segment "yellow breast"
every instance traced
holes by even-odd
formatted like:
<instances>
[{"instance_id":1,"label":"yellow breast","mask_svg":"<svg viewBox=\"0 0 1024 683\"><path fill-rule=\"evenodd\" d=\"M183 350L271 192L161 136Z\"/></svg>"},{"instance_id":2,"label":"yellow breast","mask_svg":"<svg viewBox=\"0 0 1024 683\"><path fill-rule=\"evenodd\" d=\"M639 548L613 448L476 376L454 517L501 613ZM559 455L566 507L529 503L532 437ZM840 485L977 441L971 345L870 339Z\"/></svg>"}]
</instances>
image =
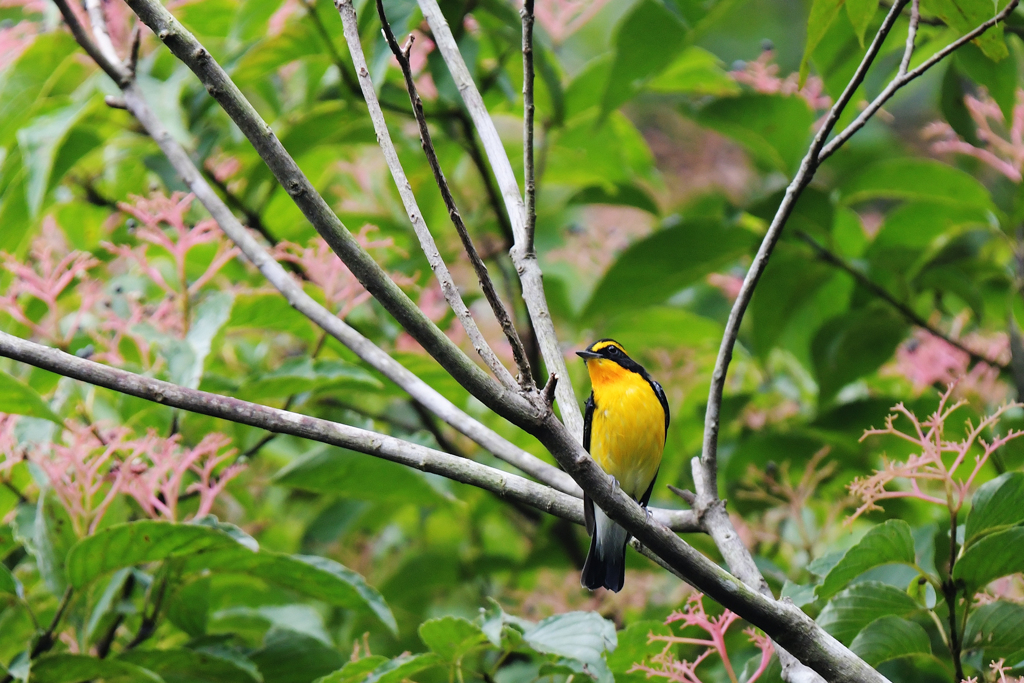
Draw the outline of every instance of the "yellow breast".
<instances>
[{"instance_id":1,"label":"yellow breast","mask_svg":"<svg viewBox=\"0 0 1024 683\"><path fill-rule=\"evenodd\" d=\"M589 361L587 366L601 364L591 370L595 406L592 418L590 452L595 461L607 472L615 477L624 491L638 499L644 494L658 471L665 442L665 412L650 383L636 373L614 368L603 367L608 361Z\"/></svg>"}]
</instances>

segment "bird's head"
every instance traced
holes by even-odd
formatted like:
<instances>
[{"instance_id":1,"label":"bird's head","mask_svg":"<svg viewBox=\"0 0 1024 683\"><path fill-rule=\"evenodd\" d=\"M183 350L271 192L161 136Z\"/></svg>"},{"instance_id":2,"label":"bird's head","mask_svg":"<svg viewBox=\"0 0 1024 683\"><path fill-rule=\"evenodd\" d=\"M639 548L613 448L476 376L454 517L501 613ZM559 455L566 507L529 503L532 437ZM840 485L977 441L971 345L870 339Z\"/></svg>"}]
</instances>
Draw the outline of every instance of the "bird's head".
<instances>
[{"instance_id":1,"label":"bird's head","mask_svg":"<svg viewBox=\"0 0 1024 683\"><path fill-rule=\"evenodd\" d=\"M583 351L578 351L577 355L585 360L592 383L597 384L607 382L612 382L622 377L627 373L642 371L642 367L630 358L620 343L610 339L601 339L593 343Z\"/></svg>"}]
</instances>

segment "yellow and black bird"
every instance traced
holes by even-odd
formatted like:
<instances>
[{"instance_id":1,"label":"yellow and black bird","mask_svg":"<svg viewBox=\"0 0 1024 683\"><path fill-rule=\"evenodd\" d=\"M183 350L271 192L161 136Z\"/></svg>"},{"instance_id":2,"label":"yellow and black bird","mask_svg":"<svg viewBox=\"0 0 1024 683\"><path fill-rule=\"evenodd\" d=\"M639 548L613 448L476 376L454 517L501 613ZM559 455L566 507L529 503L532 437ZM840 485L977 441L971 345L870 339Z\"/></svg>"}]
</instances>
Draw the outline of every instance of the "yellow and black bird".
<instances>
[{"instance_id":1,"label":"yellow and black bird","mask_svg":"<svg viewBox=\"0 0 1024 683\"><path fill-rule=\"evenodd\" d=\"M617 481L620 488L645 507L649 501L660 465L670 418L666 395L659 383L652 379L642 366L630 358L619 343L610 339L601 339L576 354L585 360L592 384L592 392L586 403L584 426L584 447L598 464ZM592 590L602 586L617 593L623 587L626 546L630 537L626 530L614 522L585 495L584 500L586 526L592 540L581 578L582 586Z\"/></svg>"}]
</instances>

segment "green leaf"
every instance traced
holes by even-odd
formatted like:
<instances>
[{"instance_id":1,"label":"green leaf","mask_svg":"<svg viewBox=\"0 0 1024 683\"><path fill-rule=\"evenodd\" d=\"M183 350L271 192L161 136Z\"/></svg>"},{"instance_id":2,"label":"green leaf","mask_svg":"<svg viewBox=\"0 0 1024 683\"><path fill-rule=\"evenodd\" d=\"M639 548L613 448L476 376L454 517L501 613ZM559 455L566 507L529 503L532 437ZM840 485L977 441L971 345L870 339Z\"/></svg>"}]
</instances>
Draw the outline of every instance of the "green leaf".
<instances>
[{"instance_id":1,"label":"green leaf","mask_svg":"<svg viewBox=\"0 0 1024 683\"><path fill-rule=\"evenodd\" d=\"M583 612L577 611L554 616L543 620L523 634L524 642L536 651L574 659L589 665L603 664L603 654L616 650L617 644L617 637L614 623L602 617L597 612Z\"/></svg>"},{"instance_id":2,"label":"green leaf","mask_svg":"<svg viewBox=\"0 0 1024 683\"><path fill-rule=\"evenodd\" d=\"M816 620L822 628L845 644L849 644L859 632L872 622L881 617L892 615L904 618L922 607L904 591L890 585L875 581L867 581L852 586L835 595L826 605Z\"/></svg>"},{"instance_id":3,"label":"green leaf","mask_svg":"<svg viewBox=\"0 0 1024 683\"><path fill-rule=\"evenodd\" d=\"M247 553L254 554L224 532L203 526L150 520L142 520L109 527L78 542L70 551L67 558L67 578L73 588L81 589L101 575L107 572L144 563L194 555L224 549L236 550L240 549Z\"/></svg>"},{"instance_id":4,"label":"green leaf","mask_svg":"<svg viewBox=\"0 0 1024 683\"><path fill-rule=\"evenodd\" d=\"M457 662L474 649L488 640L479 626L463 618L450 616L428 620L421 624L418 631L421 639L431 650L448 662Z\"/></svg>"},{"instance_id":5,"label":"green leaf","mask_svg":"<svg viewBox=\"0 0 1024 683\"><path fill-rule=\"evenodd\" d=\"M324 676L341 668L345 662L345 657L336 649L311 636L284 629L272 629L265 637L262 648L252 653L249 657L263 676L264 683L305 683Z\"/></svg>"},{"instance_id":6,"label":"green leaf","mask_svg":"<svg viewBox=\"0 0 1024 683\"><path fill-rule=\"evenodd\" d=\"M442 661L440 657L432 652L424 654L408 654L402 655L376 667L363 681L363 683L398 683L415 674L438 665Z\"/></svg>"},{"instance_id":7,"label":"green leaf","mask_svg":"<svg viewBox=\"0 0 1024 683\"><path fill-rule=\"evenodd\" d=\"M62 427L63 422L51 409L48 403L33 389L0 369L0 412L38 418L47 419Z\"/></svg>"},{"instance_id":8,"label":"green leaf","mask_svg":"<svg viewBox=\"0 0 1024 683\"><path fill-rule=\"evenodd\" d=\"M210 653L179 648L156 650L133 650L119 655L115 661L128 663L156 673L168 683L187 683L191 681L209 683L262 683L262 679L254 667L248 668L241 666L232 659L220 657Z\"/></svg>"},{"instance_id":9,"label":"green leaf","mask_svg":"<svg viewBox=\"0 0 1024 683\"><path fill-rule=\"evenodd\" d=\"M809 72L809 64L811 56L837 16L839 11L843 4L843 0L813 0L808 21L804 53L800 65L800 80L801 84L805 81Z\"/></svg>"},{"instance_id":10,"label":"green leaf","mask_svg":"<svg viewBox=\"0 0 1024 683\"><path fill-rule=\"evenodd\" d=\"M176 591L168 603L167 616L172 623L194 639L206 634L209 616L210 586L210 577L206 576L184 584Z\"/></svg>"},{"instance_id":11,"label":"green leaf","mask_svg":"<svg viewBox=\"0 0 1024 683\"><path fill-rule=\"evenodd\" d=\"M981 588L997 578L1024 571L1024 553L1020 552L1024 539L1024 527L1018 526L983 536L966 549L955 565L953 572L953 579L963 581L971 592Z\"/></svg>"},{"instance_id":12,"label":"green leaf","mask_svg":"<svg viewBox=\"0 0 1024 683\"><path fill-rule=\"evenodd\" d=\"M306 454L292 461L275 475L274 481L281 485L311 491L365 500L388 501L398 503L425 504L436 503L444 498L423 473L405 466L341 448L324 446L313 448Z\"/></svg>"},{"instance_id":13,"label":"green leaf","mask_svg":"<svg viewBox=\"0 0 1024 683\"><path fill-rule=\"evenodd\" d=\"M77 538L71 518L63 504L50 489L44 489L38 500L34 528L34 552L39 572L52 593L59 596L64 593L66 587L65 568L70 549L76 544Z\"/></svg>"},{"instance_id":14,"label":"green leaf","mask_svg":"<svg viewBox=\"0 0 1024 683\"><path fill-rule=\"evenodd\" d=\"M38 117L28 126L22 128L16 133L27 173L26 196L31 215L35 216L41 207L47 191L51 183L51 172L58 152L73 126L77 123L88 108L89 101L85 100L71 105L50 114Z\"/></svg>"},{"instance_id":15,"label":"green leaf","mask_svg":"<svg viewBox=\"0 0 1024 683\"><path fill-rule=\"evenodd\" d=\"M986 660L1010 656L1024 649L1024 605L1000 600L989 604L975 607L969 615L963 639L964 649L984 648Z\"/></svg>"},{"instance_id":16,"label":"green leaf","mask_svg":"<svg viewBox=\"0 0 1024 683\"><path fill-rule=\"evenodd\" d=\"M686 36L685 28L677 16L667 8L665 4L656 0L640 0L622 20L617 28L615 39L615 54L602 102L602 117L627 101L640 89L645 81L668 65L682 47Z\"/></svg>"},{"instance_id":17,"label":"green leaf","mask_svg":"<svg viewBox=\"0 0 1024 683\"><path fill-rule=\"evenodd\" d=\"M737 97L718 99L699 111L695 120L701 125L716 131L736 141L764 166L790 174L795 172L809 142L815 114L802 98L760 94L745 94Z\"/></svg>"},{"instance_id":18,"label":"green leaf","mask_svg":"<svg viewBox=\"0 0 1024 683\"><path fill-rule=\"evenodd\" d=\"M1024 497L1024 472L1007 472L979 487L972 497L972 506L966 522L964 546L969 546L981 535L1024 523L1024 506L1020 505Z\"/></svg>"},{"instance_id":19,"label":"green leaf","mask_svg":"<svg viewBox=\"0 0 1024 683\"><path fill-rule=\"evenodd\" d=\"M961 35L968 33L995 15L1007 4L1009 0L927 0L923 5L923 9L938 15L945 23ZM1008 53L1004 38L1002 25L998 24L974 40L988 58L997 61L1007 57Z\"/></svg>"},{"instance_id":20,"label":"green leaf","mask_svg":"<svg viewBox=\"0 0 1024 683\"><path fill-rule=\"evenodd\" d=\"M90 643L96 642L99 638L115 620L125 612L122 606L124 586L133 570L126 568L114 573L100 597L93 608L86 626L86 637Z\"/></svg>"},{"instance_id":21,"label":"green leaf","mask_svg":"<svg viewBox=\"0 0 1024 683\"><path fill-rule=\"evenodd\" d=\"M572 119L563 129L552 133L545 177L550 177L552 184L577 186L608 185L635 181L639 178L650 178L653 171L653 156L644 138L631 121L620 112L613 112L603 119L598 119L598 112L592 111Z\"/></svg>"},{"instance_id":22,"label":"green leaf","mask_svg":"<svg viewBox=\"0 0 1024 683\"><path fill-rule=\"evenodd\" d=\"M360 659L348 662L344 667L315 681L314 683L360 683L376 668L389 661L387 658L379 655L370 655Z\"/></svg>"},{"instance_id":23,"label":"green leaf","mask_svg":"<svg viewBox=\"0 0 1024 683\"><path fill-rule=\"evenodd\" d=\"M992 98L999 106L1006 121L1013 121L1013 111L1016 100L1018 77L1018 65L1016 59L1004 59L994 61L985 55L975 44L971 43L959 48L955 54L958 66L969 77L979 85L984 86Z\"/></svg>"},{"instance_id":24,"label":"green leaf","mask_svg":"<svg viewBox=\"0 0 1024 683\"><path fill-rule=\"evenodd\" d=\"M819 403L823 404L832 399L846 385L877 370L881 365L891 358L896 348L906 336L907 324L904 318L887 306L878 303L837 316L826 322L812 340L811 351L815 372L819 385Z\"/></svg>"},{"instance_id":25,"label":"green leaf","mask_svg":"<svg viewBox=\"0 0 1024 683\"><path fill-rule=\"evenodd\" d=\"M866 30L870 24L878 8L878 3L871 0L846 0L846 7L848 16L862 48L864 45L864 35Z\"/></svg>"},{"instance_id":26,"label":"green leaf","mask_svg":"<svg viewBox=\"0 0 1024 683\"><path fill-rule=\"evenodd\" d=\"M162 683L162 678L155 673L129 663L110 659L99 659L91 656L63 653L44 656L33 662L31 670L31 683L77 683L99 679L122 682L139 681L146 683Z\"/></svg>"},{"instance_id":27,"label":"green leaf","mask_svg":"<svg viewBox=\"0 0 1024 683\"><path fill-rule=\"evenodd\" d=\"M4 564L0 563L0 594L6 594L13 595L19 598L24 598L24 591L20 582Z\"/></svg>"},{"instance_id":28,"label":"green leaf","mask_svg":"<svg viewBox=\"0 0 1024 683\"><path fill-rule=\"evenodd\" d=\"M661 230L631 245L608 270L596 288L583 314L587 318L635 310L642 307L663 302L680 290L735 259L748 250L755 241L755 236L742 228L723 224L718 221L687 221L677 226Z\"/></svg>"},{"instance_id":29,"label":"green leaf","mask_svg":"<svg viewBox=\"0 0 1024 683\"><path fill-rule=\"evenodd\" d=\"M826 574L817 590L818 597L827 599L834 595L852 580L869 569L878 566L891 563L913 564L915 560L914 542L909 525L901 520L890 520L869 530L859 542L844 553L837 563Z\"/></svg>"},{"instance_id":30,"label":"green leaf","mask_svg":"<svg viewBox=\"0 0 1024 683\"><path fill-rule=\"evenodd\" d=\"M654 199L643 189L631 183L623 183L611 186L599 185L587 187L579 191L569 199L568 205L589 204L602 204L635 207L657 216L659 211Z\"/></svg>"},{"instance_id":31,"label":"green leaf","mask_svg":"<svg viewBox=\"0 0 1024 683\"><path fill-rule=\"evenodd\" d=\"M257 376L245 382L239 390L239 395L251 400L259 400L274 397L283 397L304 392L334 388L379 388L384 386L368 372L360 367L337 359L317 360L305 357L289 359L274 371Z\"/></svg>"},{"instance_id":32,"label":"green leaf","mask_svg":"<svg viewBox=\"0 0 1024 683\"><path fill-rule=\"evenodd\" d=\"M875 667L884 662L917 654L931 655L930 641L927 632L919 625L896 616L886 616L874 621L859 634L850 645L850 649L871 666Z\"/></svg>"},{"instance_id":33,"label":"green leaf","mask_svg":"<svg viewBox=\"0 0 1024 683\"><path fill-rule=\"evenodd\" d=\"M720 59L712 53L700 47L690 46L682 51L666 69L647 84L646 89L651 91L678 94L684 94L701 96L706 95L721 97L736 95L741 92L739 85L725 70Z\"/></svg>"},{"instance_id":34,"label":"green leaf","mask_svg":"<svg viewBox=\"0 0 1024 683\"><path fill-rule=\"evenodd\" d=\"M617 634L618 645L615 650L607 655L606 659L608 667L615 675L617 683L621 680L638 683L647 680L646 675L641 672L627 673L636 663L641 662L663 651L664 644L658 641L649 642L649 634L664 636L672 635L670 628L661 622L652 620L635 622L631 624Z\"/></svg>"},{"instance_id":35,"label":"green leaf","mask_svg":"<svg viewBox=\"0 0 1024 683\"><path fill-rule=\"evenodd\" d=\"M281 295L275 293L271 295L257 295L245 294L238 296L231 312L228 327L263 331L270 330L289 333L306 342L313 342L316 338L310 323L304 316L291 307Z\"/></svg>"},{"instance_id":36,"label":"green leaf","mask_svg":"<svg viewBox=\"0 0 1024 683\"><path fill-rule=\"evenodd\" d=\"M165 351L168 361L170 381L181 386L194 389L198 388L206 358L209 354L214 338L229 319L234 300L233 293L217 291L210 294L195 307L190 328L184 340L174 340Z\"/></svg>"},{"instance_id":37,"label":"green leaf","mask_svg":"<svg viewBox=\"0 0 1024 683\"><path fill-rule=\"evenodd\" d=\"M868 167L840 186L843 204L851 204L878 199L922 200L938 204L971 206L986 209L994 209L988 190L976 179L964 171L935 161L922 159L896 159L881 162Z\"/></svg>"}]
</instances>

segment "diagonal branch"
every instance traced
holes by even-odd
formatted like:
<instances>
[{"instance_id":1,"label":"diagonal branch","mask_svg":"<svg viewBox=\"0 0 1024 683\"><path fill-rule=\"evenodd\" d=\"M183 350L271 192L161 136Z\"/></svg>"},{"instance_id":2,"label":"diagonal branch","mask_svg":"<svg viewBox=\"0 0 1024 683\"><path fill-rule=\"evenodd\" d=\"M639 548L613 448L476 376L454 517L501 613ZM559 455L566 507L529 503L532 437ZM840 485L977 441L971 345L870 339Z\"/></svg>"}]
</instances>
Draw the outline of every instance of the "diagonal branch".
<instances>
[{"instance_id":1,"label":"diagonal branch","mask_svg":"<svg viewBox=\"0 0 1024 683\"><path fill-rule=\"evenodd\" d=\"M851 275L857 282L898 311L909 323L924 330L969 355L973 362L987 364L1005 371L1009 369L1007 365L971 350L961 342L947 335L919 315L907 305L897 299L885 289L837 255L819 243L809 234L801 230L795 233L815 251L819 259Z\"/></svg>"},{"instance_id":2,"label":"diagonal branch","mask_svg":"<svg viewBox=\"0 0 1024 683\"><path fill-rule=\"evenodd\" d=\"M582 443L583 425L582 414L568 374L562 349L559 343L544 291L542 273L535 255L527 249L526 220L523 201L510 161L495 127L436 0L419 0L419 6L432 31L433 38L457 86L482 143L499 186L512 227L515 242L511 254L520 276L525 300L547 370L560 378L556 393L559 409L565 424L578 442Z\"/></svg>"},{"instance_id":3,"label":"diagonal branch","mask_svg":"<svg viewBox=\"0 0 1024 683\"><path fill-rule=\"evenodd\" d=\"M433 356L446 371L487 407L520 424L534 423L541 418L542 409L533 402L495 381L461 351L409 298L365 250L343 224L285 149L268 124L264 121L215 59L157 0L127 0L130 7L181 61L192 70L250 142L276 178L308 220L367 290L424 349Z\"/></svg>"},{"instance_id":4,"label":"diagonal branch","mask_svg":"<svg viewBox=\"0 0 1024 683\"><path fill-rule=\"evenodd\" d=\"M437 247L433 237L425 222L388 130L359 41L357 20L350 0L338 0L336 6L344 21L344 31L363 96L383 155L424 254L440 285L443 295L467 334L477 352L497 379L508 389L515 389L517 385L510 372L502 364L480 331L461 295Z\"/></svg>"},{"instance_id":5,"label":"diagonal branch","mask_svg":"<svg viewBox=\"0 0 1024 683\"><path fill-rule=\"evenodd\" d=\"M512 444L464 412L369 340L313 299L258 242L244 227L204 179L183 148L171 137L123 66L106 58L98 49L70 9L66 0L54 0L76 39L114 81L122 83L125 105L164 153L174 169L227 235L293 307L326 332L349 348L367 364L379 371L445 422L491 452L497 457L559 490L578 497L582 492L568 475Z\"/></svg>"},{"instance_id":6,"label":"diagonal branch","mask_svg":"<svg viewBox=\"0 0 1024 683\"><path fill-rule=\"evenodd\" d=\"M413 39L411 35L406 49L399 46L384 11L382 0L377 0L377 9L385 38L402 71L419 131L421 144L450 218L456 229L476 274L482 290L511 347L519 372L519 383L526 390L533 388L533 378L526 352L508 311L496 292L486 266L479 254L457 207L442 169L434 147L421 100L414 81L409 58ZM355 11L350 0L341 0L338 4L353 57L363 59L362 49L359 43L358 24Z\"/></svg>"}]
</instances>

